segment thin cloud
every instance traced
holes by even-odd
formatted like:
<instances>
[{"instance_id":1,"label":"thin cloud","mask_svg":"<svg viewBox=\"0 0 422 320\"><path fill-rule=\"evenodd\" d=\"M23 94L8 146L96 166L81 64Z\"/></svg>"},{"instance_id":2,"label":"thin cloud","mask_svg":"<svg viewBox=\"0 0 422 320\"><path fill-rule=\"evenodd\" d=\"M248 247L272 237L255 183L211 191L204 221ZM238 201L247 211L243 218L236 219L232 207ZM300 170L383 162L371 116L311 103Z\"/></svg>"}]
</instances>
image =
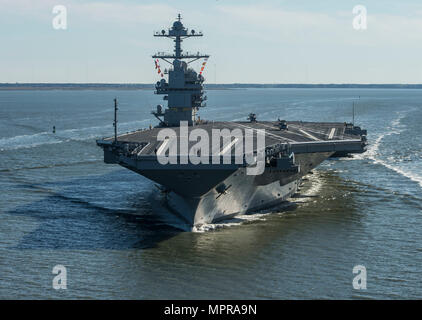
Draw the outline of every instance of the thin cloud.
<instances>
[{"instance_id":1,"label":"thin cloud","mask_svg":"<svg viewBox=\"0 0 422 320\"><path fill-rule=\"evenodd\" d=\"M176 17L177 14L177 10L171 6L159 4L129 4L115 3L93 2L91 3L74 3L71 7L72 11L81 18L87 18L99 21L113 23L135 23L154 24L168 22L169 17Z\"/></svg>"},{"instance_id":2,"label":"thin cloud","mask_svg":"<svg viewBox=\"0 0 422 320\"><path fill-rule=\"evenodd\" d=\"M232 30L237 33L269 41L298 43L302 42L313 43L321 43L344 44L368 46L385 46L401 44L414 45L414 42L422 40L422 15L415 15L410 17L390 14L376 14L368 10L368 29L364 31L357 31L352 28L352 23L354 16L351 8L350 12L340 11L328 14L303 11L291 11L258 5L223 6L218 6L218 10L227 17L227 21L230 21L231 27L226 28L228 33Z\"/></svg>"}]
</instances>

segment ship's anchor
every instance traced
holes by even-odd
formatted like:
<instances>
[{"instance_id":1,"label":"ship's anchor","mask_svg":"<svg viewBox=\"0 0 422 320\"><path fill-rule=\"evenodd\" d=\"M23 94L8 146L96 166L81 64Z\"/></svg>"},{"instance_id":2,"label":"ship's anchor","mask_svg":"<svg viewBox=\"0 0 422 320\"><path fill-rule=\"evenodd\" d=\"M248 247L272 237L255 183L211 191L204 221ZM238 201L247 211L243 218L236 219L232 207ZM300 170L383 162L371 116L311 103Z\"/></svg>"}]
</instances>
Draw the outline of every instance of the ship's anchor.
<instances>
[{"instance_id":1,"label":"ship's anchor","mask_svg":"<svg viewBox=\"0 0 422 320\"><path fill-rule=\"evenodd\" d=\"M216 198L217 199L221 196L227 194L227 190L233 185L229 185L228 187L223 183L216 187L215 191L216 190L219 194Z\"/></svg>"},{"instance_id":2,"label":"ship's anchor","mask_svg":"<svg viewBox=\"0 0 422 320\"><path fill-rule=\"evenodd\" d=\"M166 197L167 197L171 190L162 186L155 184L154 184L155 186L161 193L162 194Z\"/></svg>"}]
</instances>

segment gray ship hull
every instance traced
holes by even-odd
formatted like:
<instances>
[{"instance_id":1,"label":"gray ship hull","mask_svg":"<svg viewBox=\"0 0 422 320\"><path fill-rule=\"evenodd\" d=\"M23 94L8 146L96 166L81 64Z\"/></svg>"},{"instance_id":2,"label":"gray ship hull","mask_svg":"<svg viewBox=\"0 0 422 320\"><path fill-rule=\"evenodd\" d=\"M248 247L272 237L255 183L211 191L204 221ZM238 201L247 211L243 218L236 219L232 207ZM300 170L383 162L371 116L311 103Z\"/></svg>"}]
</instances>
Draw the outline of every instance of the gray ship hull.
<instances>
[{"instance_id":1,"label":"gray ship hull","mask_svg":"<svg viewBox=\"0 0 422 320\"><path fill-rule=\"evenodd\" d=\"M230 217L276 206L286 201L297 192L302 177L329 157L338 154L360 153L365 151L366 140L364 135L347 133L347 124L336 123L288 122L289 130L276 129L277 122L258 122L252 123L230 122L215 122L189 127L189 131L199 127L210 132L216 128L236 127L241 128L247 127L254 130L265 129L265 171L260 175L247 175L248 164L244 163L194 164L167 164L163 165L158 162L156 152L164 142L156 139L161 128L137 131L119 136L115 140L108 138L96 141L104 150L104 162L118 164L146 177L160 185L168 200L168 205L181 219L187 230L199 225L213 223ZM234 143L228 145L234 153Z\"/></svg>"},{"instance_id":2,"label":"gray ship hull","mask_svg":"<svg viewBox=\"0 0 422 320\"><path fill-rule=\"evenodd\" d=\"M229 187L227 191L223 193L219 193L214 187L203 195L198 197L192 197L184 196L174 192L169 192L167 199L169 207L182 219L188 230L200 225L214 223L241 214L246 214L274 207L286 202L296 193L297 193L301 178L324 160L331 156L332 153L316 153L308 154L298 155L297 160L301 167L307 169L293 175L288 175L278 172L272 168L266 168L265 172L259 176L247 176L245 168L240 168L234 172L223 181L221 183Z\"/></svg>"}]
</instances>

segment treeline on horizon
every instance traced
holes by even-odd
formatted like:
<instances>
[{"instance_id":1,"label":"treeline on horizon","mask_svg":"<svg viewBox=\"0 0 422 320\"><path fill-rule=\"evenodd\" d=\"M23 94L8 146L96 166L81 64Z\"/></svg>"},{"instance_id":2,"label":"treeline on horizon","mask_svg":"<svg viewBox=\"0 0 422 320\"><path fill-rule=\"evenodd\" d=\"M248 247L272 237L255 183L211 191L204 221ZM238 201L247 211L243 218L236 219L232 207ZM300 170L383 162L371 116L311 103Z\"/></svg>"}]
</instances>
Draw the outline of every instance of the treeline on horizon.
<instances>
[{"instance_id":1,"label":"treeline on horizon","mask_svg":"<svg viewBox=\"0 0 422 320\"><path fill-rule=\"evenodd\" d=\"M0 90L52 90L56 89L67 90L78 90L82 89L97 90L117 89L126 90L146 89L150 90L154 89L155 84L127 83L63 83L0 83ZM403 89L422 89L422 84L265 84L243 83L233 83L229 84L206 84L204 85L206 89L225 89L248 88L366 88Z\"/></svg>"}]
</instances>

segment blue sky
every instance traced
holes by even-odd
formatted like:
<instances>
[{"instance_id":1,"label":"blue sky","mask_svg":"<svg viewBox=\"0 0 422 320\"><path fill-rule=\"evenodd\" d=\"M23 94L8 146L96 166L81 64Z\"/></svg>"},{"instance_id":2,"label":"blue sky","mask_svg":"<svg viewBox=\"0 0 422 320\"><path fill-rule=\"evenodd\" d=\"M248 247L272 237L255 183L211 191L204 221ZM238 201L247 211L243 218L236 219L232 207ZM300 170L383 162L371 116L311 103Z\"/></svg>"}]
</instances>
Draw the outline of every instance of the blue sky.
<instances>
[{"instance_id":1,"label":"blue sky","mask_svg":"<svg viewBox=\"0 0 422 320\"><path fill-rule=\"evenodd\" d=\"M127 0L120 1L40 0L0 0L0 82L98 82L121 83L150 83L158 80L151 55L157 51L171 51L173 43L168 40L152 37L153 31L169 27L178 13L182 13L184 26L203 31L205 36L201 39L188 39L183 44L185 50L200 51L211 55L205 71L206 81L212 83L422 83L422 2L409 0L398 1L300 0L293 1L271 0L256 1L240 0L155 1ZM52 8L56 5L66 5L68 30L55 30L52 26ZM367 29L358 31L352 28L353 8L357 4L365 5L368 14Z\"/></svg>"}]
</instances>

